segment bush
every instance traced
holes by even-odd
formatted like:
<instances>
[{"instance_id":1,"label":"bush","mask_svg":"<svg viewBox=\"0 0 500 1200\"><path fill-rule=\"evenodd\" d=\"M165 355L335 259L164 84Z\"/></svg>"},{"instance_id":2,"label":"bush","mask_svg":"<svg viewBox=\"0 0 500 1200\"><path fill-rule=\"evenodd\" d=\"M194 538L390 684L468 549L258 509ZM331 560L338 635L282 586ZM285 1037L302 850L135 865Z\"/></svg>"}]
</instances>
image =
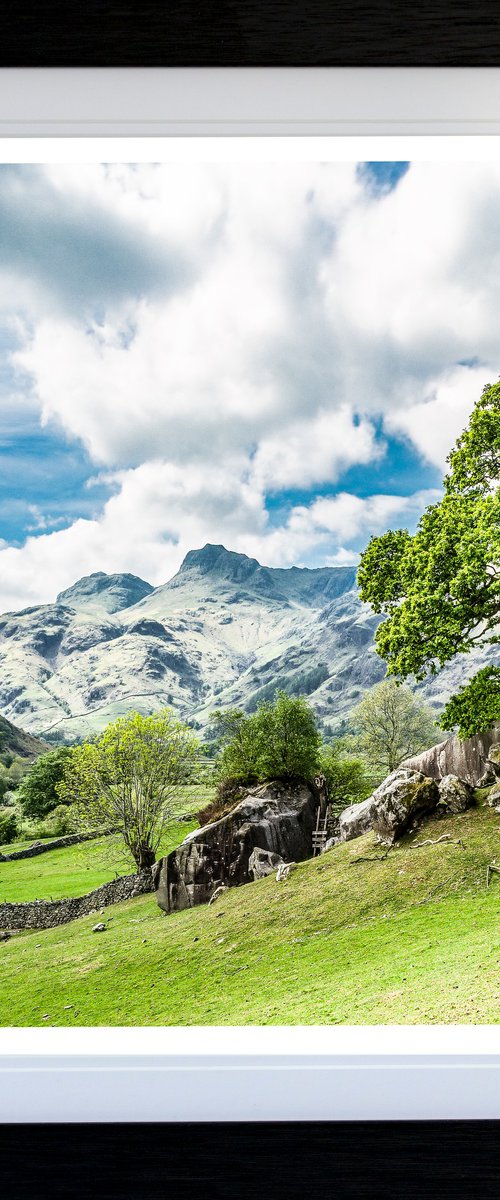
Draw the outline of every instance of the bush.
<instances>
[{"instance_id":1,"label":"bush","mask_svg":"<svg viewBox=\"0 0 500 1200\"><path fill-rule=\"evenodd\" d=\"M313 713L303 697L294 698L278 691L273 702L266 702L260 705L256 713L249 717L234 709L225 714L217 714L215 718L222 732L221 739L222 745L217 764L219 780L225 781L226 786L275 779L310 779L316 774L319 766L319 752L320 738Z\"/></svg>"},{"instance_id":2,"label":"bush","mask_svg":"<svg viewBox=\"0 0 500 1200\"><path fill-rule=\"evenodd\" d=\"M364 762L348 753L340 740L322 747L320 755L320 768L326 779L328 790L329 803L331 807L332 815L337 816L346 808L352 804L359 803L370 795L379 780L375 781L368 771Z\"/></svg>"},{"instance_id":3,"label":"bush","mask_svg":"<svg viewBox=\"0 0 500 1200\"><path fill-rule=\"evenodd\" d=\"M0 845L8 845L15 841L18 834L18 825L16 815L11 809L2 808L0 811Z\"/></svg>"},{"instance_id":4,"label":"bush","mask_svg":"<svg viewBox=\"0 0 500 1200\"><path fill-rule=\"evenodd\" d=\"M57 786L63 778L65 768L70 752L69 747L62 747L50 751L40 756L33 764L31 768L20 784L18 790L18 797L25 815L30 818L43 819L52 811L61 805L61 800L56 790Z\"/></svg>"}]
</instances>

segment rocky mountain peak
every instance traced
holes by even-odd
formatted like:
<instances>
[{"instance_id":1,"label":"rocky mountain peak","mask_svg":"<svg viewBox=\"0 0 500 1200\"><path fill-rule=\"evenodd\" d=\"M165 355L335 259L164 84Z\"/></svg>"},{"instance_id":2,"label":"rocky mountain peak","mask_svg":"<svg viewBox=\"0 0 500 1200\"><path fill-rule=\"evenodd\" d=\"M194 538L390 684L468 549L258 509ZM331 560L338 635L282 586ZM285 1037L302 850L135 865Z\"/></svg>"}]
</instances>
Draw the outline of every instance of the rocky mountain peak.
<instances>
[{"instance_id":1,"label":"rocky mountain peak","mask_svg":"<svg viewBox=\"0 0 500 1200\"><path fill-rule=\"evenodd\" d=\"M120 611L137 603L154 590L150 584L135 575L128 573L107 574L101 571L83 577L67 589L58 594L56 603L76 608L96 608L111 613Z\"/></svg>"},{"instance_id":2,"label":"rocky mountain peak","mask_svg":"<svg viewBox=\"0 0 500 1200\"><path fill-rule=\"evenodd\" d=\"M247 575L251 574L257 570L265 569L255 559L251 559L247 555L227 550L222 544L218 545L207 543L203 548L189 551L186 555L181 565L179 573L195 570L203 574L217 574L225 577L240 578L242 574Z\"/></svg>"},{"instance_id":3,"label":"rocky mountain peak","mask_svg":"<svg viewBox=\"0 0 500 1200\"><path fill-rule=\"evenodd\" d=\"M208 544L201 549L188 552L183 561L177 578L185 576L194 572L199 576L204 576L238 585L249 586L251 590L278 598L283 599L273 577L273 570L263 566L256 560L242 553L227 550L223 545Z\"/></svg>"}]
</instances>

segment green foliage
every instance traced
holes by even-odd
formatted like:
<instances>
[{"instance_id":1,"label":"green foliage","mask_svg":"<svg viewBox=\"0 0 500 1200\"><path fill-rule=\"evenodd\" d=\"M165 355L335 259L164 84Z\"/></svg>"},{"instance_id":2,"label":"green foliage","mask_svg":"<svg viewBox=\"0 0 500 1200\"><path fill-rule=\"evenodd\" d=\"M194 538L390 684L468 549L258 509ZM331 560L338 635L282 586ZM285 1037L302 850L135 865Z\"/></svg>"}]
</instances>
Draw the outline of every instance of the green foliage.
<instances>
[{"instance_id":1,"label":"green foliage","mask_svg":"<svg viewBox=\"0 0 500 1200\"><path fill-rule=\"evenodd\" d=\"M470 737L480 729L486 729L500 718L500 667L487 667L479 671L447 704L443 713L442 723L445 728L452 728L456 726L460 737L465 738Z\"/></svg>"},{"instance_id":2,"label":"green foliage","mask_svg":"<svg viewBox=\"0 0 500 1200\"><path fill-rule=\"evenodd\" d=\"M376 648L387 662L390 673L400 678L434 674L457 653L469 651L479 644L498 644L500 633L500 383L485 388L467 427L449 457L449 470L444 481L443 499L425 510L414 537L404 530L391 531L371 540L362 557L358 574L361 597L386 618L376 632ZM485 720L491 721L491 708L474 709L475 695L470 690L462 703L460 727L474 733L485 729ZM498 704L492 717L500 717Z\"/></svg>"},{"instance_id":3,"label":"green foliage","mask_svg":"<svg viewBox=\"0 0 500 1200\"><path fill-rule=\"evenodd\" d=\"M434 713L416 699L408 686L403 684L398 685L393 678L388 678L369 690L351 714L352 725L356 730L354 742L365 759L374 767L388 774L396 769L404 759L436 743L438 738Z\"/></svg>"},{"instance_id":4,"label":"green foliage","mask_svg":"<svg viewBox=\"0 0 500 1200\"><path fill-rule=\"evenodd\" d=\"M65 747L52 750L40 756L33 764L18 787L18 798L20 802L25 816L34 819L43 819L61 803L59 796L56 789L64 774L64 769L70 753L69 748Z\"/></svg>"},{"instance_id":5,"label":"green foliage","mask_svg":"<svg viewBox=\"0 0 500 1200\"><path fill-rule=\"evenodd\" d=\"M372 792L374 785L374 781L367 769L366 764L362 759L354 756L347 751L342 740L338 740L322 747L320 754L320 770L327 782L329 803L333 814L337 816L348 806L359 802L367 798Z\"/></svg>"},{"instance_id":6,"label":"green foliage","mask_svg":"<svg viewBox=\"0 0 500 1200\"><path fill-rule=\"evenodd\" d=\"M117 829L139 870L152 865L166 824L172 820L176 789L189 780L198 749L197 740L189 729L167 709L149 716L133 713L110 724L94 742L75 747L69 752L62 781L57 785L57 792L63 803L73 803L75 820L79 827L86 829Z\"/></svg>"},{"instance_id":7,"label":"green foliage","mask_svg":"<svg viewBox=\"0 0 500 1200\"><path fill-rule=\"evenodd\" d=\"M6 808L0 808L0 845L7 845L15 841L18 833L18 826L16 814L14 810Z\"/></svg>"},{"instance_id":8,"label":"green foliage","mask_svg":"<svg viewBox=\"0 0 500 1200\"><path fill-rule=\"evenodd\" d=\"M245 782L277 778L284 779L308 779L314 776L318 771L320 738L312 711L303 697L290 697L286 693L278 691L273 702L267 701L261 704L255 714L246 717L239 709L215 716L221 731L222 748L217 764L219 778Z\"/></svg>"}]
</instances>

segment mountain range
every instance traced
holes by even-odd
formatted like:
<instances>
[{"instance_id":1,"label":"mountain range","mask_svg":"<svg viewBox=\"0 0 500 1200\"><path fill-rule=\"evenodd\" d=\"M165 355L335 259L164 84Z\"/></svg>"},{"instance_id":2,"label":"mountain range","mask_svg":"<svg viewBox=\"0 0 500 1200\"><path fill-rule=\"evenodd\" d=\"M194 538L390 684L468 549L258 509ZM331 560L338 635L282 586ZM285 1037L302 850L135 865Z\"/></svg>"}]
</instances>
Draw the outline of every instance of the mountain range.
<instances>
[{"instance_id":1,"label":"mountain range","mask_svg":"<svg viewBox=\"0 0 500 1200\"><path fill-rule=\"evenodd\" d=\"M321 721L335 733L364 691L385 676L385 665L375 653L373 638L379 619L358 597L355 567L269 568L248 557L213 544L187 554L177 575L158 588L133 575L96 573L81 579L58 595L55 602L0 616L0 712L27 731L52 743L90 737L112 720L134 709L147 713L167 705L203 730L214 708L236 706L251 710L280 686L294 694L306 694ZM485 651L457 660L421 688L436 708L487 658Z\"/></svg>"}]
</instances>

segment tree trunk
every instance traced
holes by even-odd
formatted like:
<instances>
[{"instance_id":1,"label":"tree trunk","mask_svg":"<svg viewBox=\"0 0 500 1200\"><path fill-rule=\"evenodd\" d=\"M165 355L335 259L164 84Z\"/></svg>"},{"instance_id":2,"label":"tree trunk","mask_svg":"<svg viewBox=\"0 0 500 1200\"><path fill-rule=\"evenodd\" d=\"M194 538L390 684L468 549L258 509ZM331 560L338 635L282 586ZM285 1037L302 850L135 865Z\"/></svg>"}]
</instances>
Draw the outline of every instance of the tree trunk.
<instances>
[{"instance_id":1,"label":"tree trunk","mask_svg":"<svg viewBox=\"0 0 500 1200\"><path fill-rule=\"evenodd\" d=\"M136 862L139 871L152 867L155 861L155 854L149 845L144 845L144 844L138 847L134 855Z\"/></svg>"}]
</instances>

